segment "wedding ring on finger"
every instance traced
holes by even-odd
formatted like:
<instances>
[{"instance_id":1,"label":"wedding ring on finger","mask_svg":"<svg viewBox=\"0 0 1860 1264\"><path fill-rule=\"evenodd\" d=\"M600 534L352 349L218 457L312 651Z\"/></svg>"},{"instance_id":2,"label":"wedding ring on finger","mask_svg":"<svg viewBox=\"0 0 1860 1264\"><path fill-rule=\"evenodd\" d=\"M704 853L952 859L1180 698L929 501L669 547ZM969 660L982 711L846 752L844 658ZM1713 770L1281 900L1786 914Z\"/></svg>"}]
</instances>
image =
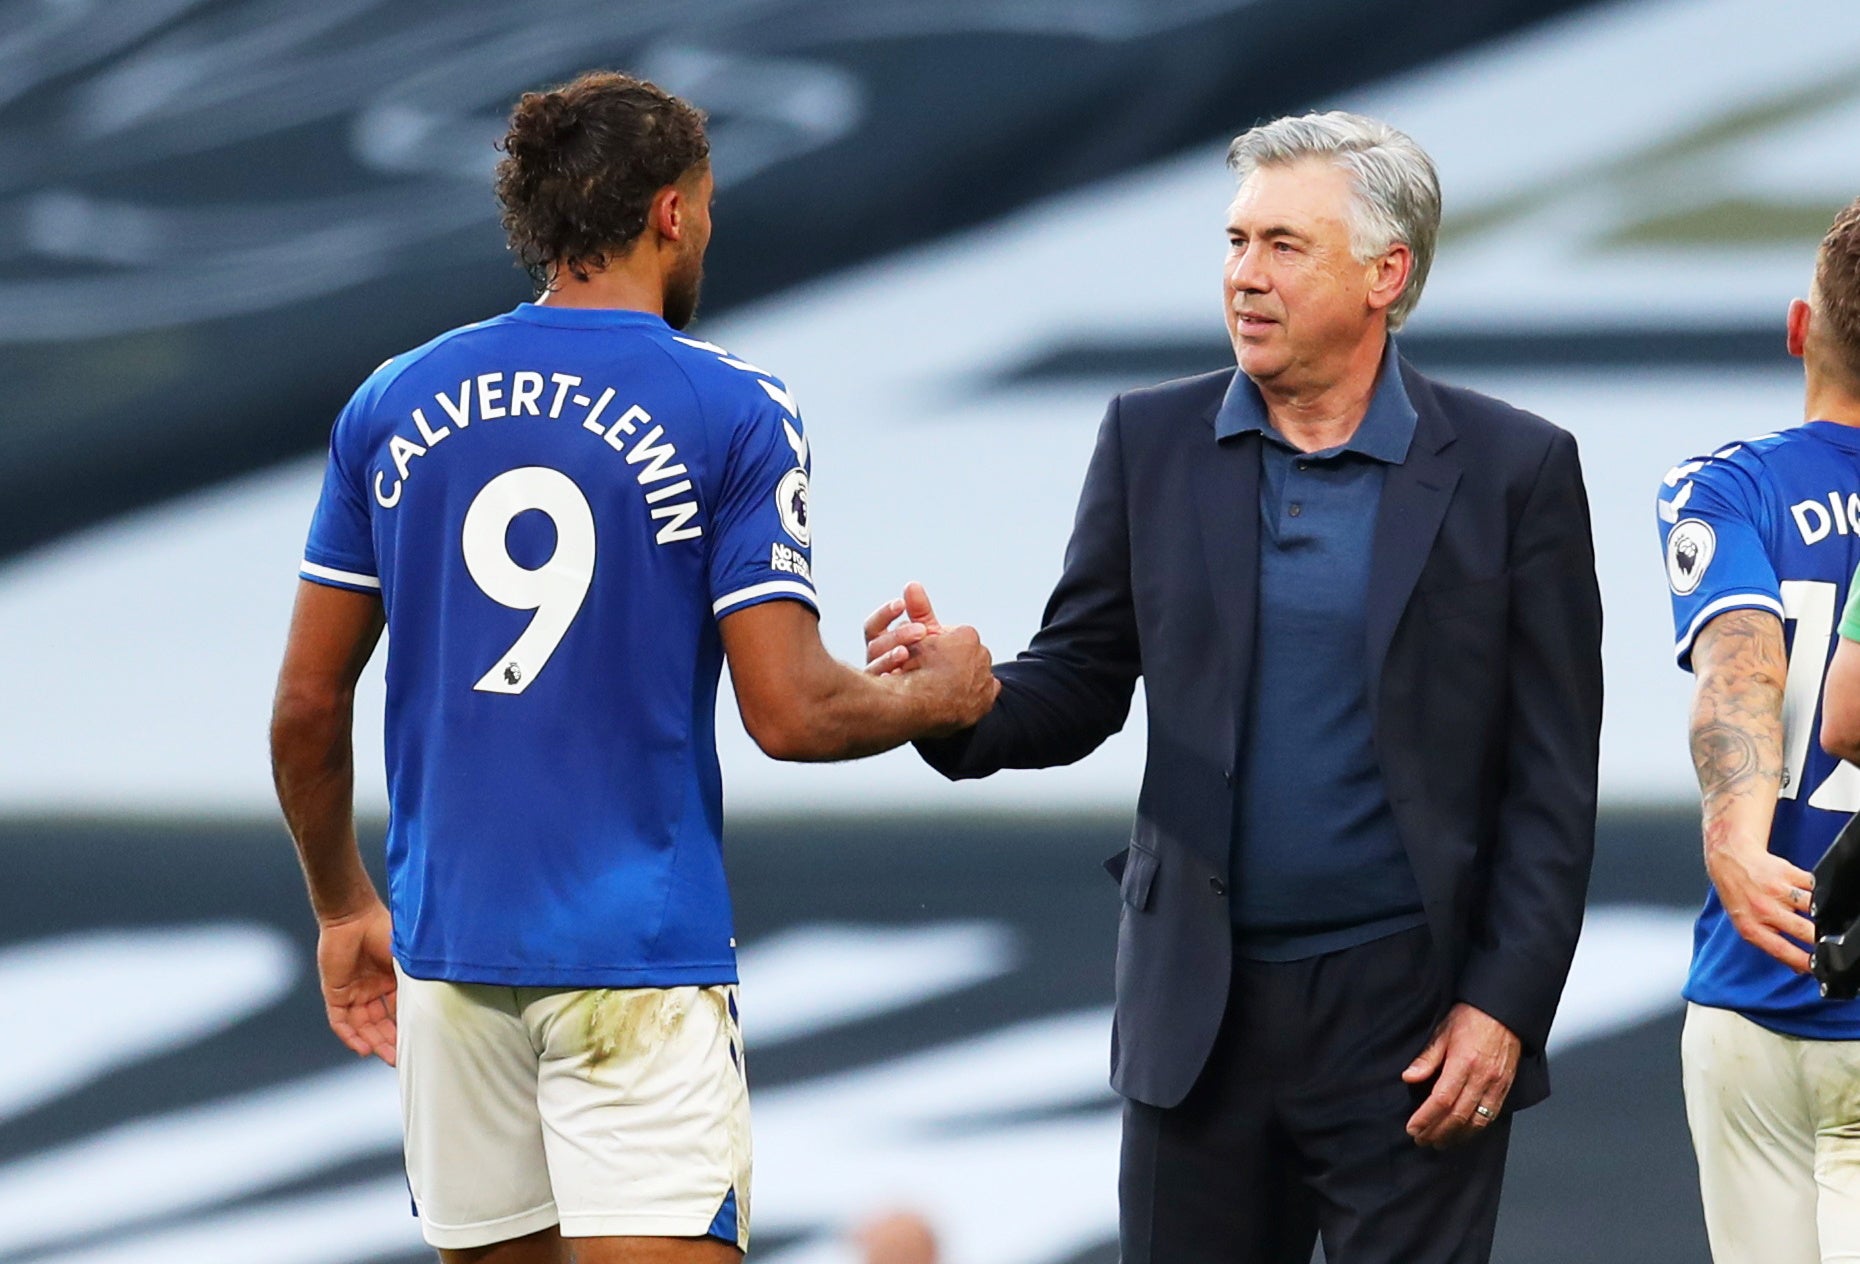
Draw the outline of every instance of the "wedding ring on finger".
<instances>
[{"instance_id":1,"label":"wedding ring on finger","mask_svg":"<svg viewBox=\"0 0 1860 1264\"><path fill-rule=\"evenodd\" d=\"M1488 1121L1495 1118L1496 1113L1491 1107L1481 1104L1475 1107L1475 1114L1481 1118Z\"/></svg>"}]
</instances>

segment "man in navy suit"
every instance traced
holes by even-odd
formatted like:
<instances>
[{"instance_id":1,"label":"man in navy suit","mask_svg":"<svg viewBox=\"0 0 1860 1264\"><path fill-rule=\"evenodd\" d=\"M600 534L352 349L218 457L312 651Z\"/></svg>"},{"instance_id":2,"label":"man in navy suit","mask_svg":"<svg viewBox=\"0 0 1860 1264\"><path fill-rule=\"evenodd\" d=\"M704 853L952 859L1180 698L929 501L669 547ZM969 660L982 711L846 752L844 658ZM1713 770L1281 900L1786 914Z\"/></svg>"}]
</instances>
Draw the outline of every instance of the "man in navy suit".
<instances>
[{"instance_id":1,"label":"man in navy suit","mask_svg":"<svg viewBox=\"0 0 1860 1264\"><path fill-rule=\"evenodd\" d=\"M1132 843L1107 865L1122 885L1112 1083L1127 1100L1120 1191L1123 1264L1305 1264L1320 1233L1330 1264L1422 1264L1489 1259L1512 1113L1547 1096L1544 1047L1578 937L1592 853L1601 701L1600 615L1587 502L1573 438L1540 418L1416 373L1389 338L1418 301L1434 247L1441 203L1433 163L1408 137L1375 120L1338 113L1274 120L1238 137L1228 155L1240 185L1227 217L1226 322L1239 367L1119 395L1101 425L1060 580L1028 651L996 669L1001 696L975 728L918 746L925 759L952 779L1075 762L1123 725L1137 677L1145 679L1150 747ZM909 669L913 645L941 626L916 585L866 625L874 669Z\"/></svg>"}]
</instances>

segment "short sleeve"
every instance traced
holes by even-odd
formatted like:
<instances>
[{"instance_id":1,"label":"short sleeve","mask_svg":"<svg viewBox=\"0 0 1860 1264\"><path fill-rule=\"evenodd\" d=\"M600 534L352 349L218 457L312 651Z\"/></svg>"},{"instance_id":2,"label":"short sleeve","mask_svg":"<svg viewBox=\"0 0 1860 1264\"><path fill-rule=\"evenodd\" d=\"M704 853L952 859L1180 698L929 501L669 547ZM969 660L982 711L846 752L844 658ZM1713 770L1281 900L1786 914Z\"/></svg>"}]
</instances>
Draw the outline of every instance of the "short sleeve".
<instances>
[{"instance_id":1,"label":"short sleeve","mask_svg":"<svg viewBox=\"0 0 1860 1264\"><path fill-rule=\"evenodd\" d=\"M1849 585L1847 601L1839 625L1839 634L1842 638L1852 641L1860 642L1860 570L1857 570L1853 580Z\"/></svg>"},{"instance_id":2,"label":"short sleeve","mask_svg":"<svg viewBox=\"0 0 1860 1264\"><path fill-rule=\"evenodd\" d=\"M716 617L768 600L793 599L818 609L811 569L811 528L809 506L810 454L802 423L783 387L757 379L768 399L755 401L732 435L720 493L713 512L709 578L713 612Z\"/></svg>"},{"instance_id":3,"label":"short sleeve","mask_svg":"<svg viewBox=\"0 0 1860 1264\"><path fill-rule=\"evenodd\" d=\"M368 501L358 472L366 468L365 454L356 450L362 429L355 399L341 413L333 430L321 493L314 513L300 569L300 578L321 584L359 591L379 591L381 586L374 548Z\"/></svg>"},{"instance_id":4,"label":"short sleeve","mask_svg":"<svg viewBox=\"0 0 1860 1264\"><path fill-rule=\"evenodd\" d=\"M1675 653L1679 665L1690 672L1693 645L1700 631L1714 616L1736 609L1763 609L1783 618L1779 581L1765 539L1761 491L1746 470L1719 458L1703 458L1676 466L1663 481L1658 498L1658 517L1676 632Z\"/></svg>"}]
</instances>

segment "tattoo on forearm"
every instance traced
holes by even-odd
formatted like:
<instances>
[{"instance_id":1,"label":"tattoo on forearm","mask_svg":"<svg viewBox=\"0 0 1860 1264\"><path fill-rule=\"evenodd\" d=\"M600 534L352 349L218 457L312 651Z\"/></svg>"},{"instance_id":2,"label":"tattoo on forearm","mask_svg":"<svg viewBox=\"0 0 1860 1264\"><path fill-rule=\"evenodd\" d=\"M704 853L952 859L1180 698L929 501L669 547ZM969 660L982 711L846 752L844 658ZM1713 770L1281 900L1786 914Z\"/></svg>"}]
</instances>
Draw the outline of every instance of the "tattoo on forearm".
<instances>
[{"instance_id":1,"label":"tattoo on forearm","mask_svg":"<svg viewBox=\"0 0 1860 1264\"><path fill-rule=\"evenodd\" d=\"M1707 849L1730 828L1729 815L1772 811L1782 780L1782 700L1787 668L1780 619L1766 611L1737 610L1713 619L1700 634L1692 654L1697 684L1691 723L1691 752L1700 787Z\"/></svg>"},{"instance_id":2,"label":"tattoo on forearm","mask_svg":"<svg viewBox=\"0 0 1860 1264\"><path fill-rule=\"evenodd\" d=\"M1692 754L1701 789L1707 793L1740 787L1761 773L1758 739L1733 724L1714 721L1696 730L1692 737Z\"/></svg>"}]
</instances>

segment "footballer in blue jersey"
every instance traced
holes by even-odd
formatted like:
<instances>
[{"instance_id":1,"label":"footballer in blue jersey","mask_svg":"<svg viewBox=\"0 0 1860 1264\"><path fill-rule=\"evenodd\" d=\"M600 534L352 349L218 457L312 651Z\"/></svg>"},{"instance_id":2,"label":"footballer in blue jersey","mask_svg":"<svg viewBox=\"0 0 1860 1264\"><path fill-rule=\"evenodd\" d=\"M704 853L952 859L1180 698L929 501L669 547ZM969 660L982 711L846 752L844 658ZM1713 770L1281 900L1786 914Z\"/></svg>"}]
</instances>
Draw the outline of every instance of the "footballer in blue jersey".
<instances>
[{"instance_id":1,"label":"footballer in blue jersey","mask_svg":"<svg viewBox=\"0 0 1860 1264\"><path fill-rule=\"evenodd\" d=\"M1860 201L1838 219L1820 248L1811 298L1790 305L1786 345L1806 363L1806 422L1793 428L1726 446L1673 467L1658 490L1658 519L1675 620L1677 659L1697 677L1689 735L1701 790L1704 851L1711 888L1695 930L1682 1054L1686 1102L1715 1264L1809 1264L1860 1257L1860 1187L1844 1176L1860 1164L1860 1001L1825 999L1807 970L1813 937L1811 870L1860 806L1860 768L1824 751L1818 733L1823 687L1860 555Z\"/></svg>"},{"instance_id":2,"label":"footballer in blue jersey","mask_svg":"<svg viewBox=\"0 0 1860 1264\"><path fill-rule=\"evenodd\" d=\"M1676 628L1675 652L1681 667L1692 670L1694 644L1712 620L1734 611L1759 611L1780 622L1787 663L1780 695L1780 770L1767 851L1809 871L1860 804L1860 769L1827 754L1816 739L1820 686L1835 644L1835 629L1860 553L1860 430L1819 419L1785 431L1733 444L1673 467L1660 486L1658 509ZM1739 1012L1773 1031L1810 1039L1860 1038L1860 1002L1825 1002L1812 978L1745 939L1728 917L1719 891L1712 889L1695 929L1695 950L1685 994L1691 1002Z\"/></svg>"},{"instance_id":3,"label":"footballer in blue jersey","mask_svg":"<svg viewBox=\"0 0 1860 1264\"><path fill-rule=\"evenodd\" d=\"M332 1028L358 1053L376 1053L400 1068L409 1181L427 1241L447 1252L520 1241L507 1258L555 1262L575 1237L579 1260L607 1259L596 1239L666 1238L654 1260L733 1261L749 1240L749 1127L714 723L720 669L727 658L745 726L766 752L784 759L847 759L974 723L997 689L974 631L929 629L865 673L831 660L819 639L808 492L812 453L795 399L780 377L684 330L696 309L713 190L702 114L645 81L604 72L522 99L514 111L497 182L511 244L539 282L539 300L442 335L376 369L338 416L307 545L273 721L273 767L320 925L318 963ZM354 843L350 738L354 683L384 627L389 639L385 724L390 813L384 906Z\"/></svg>"},{"instance_id":4,"label":"footballer in blue jersey","mask_svg":"<svg viewBox=\"0 0 1860 1264\"><path fill-rule=\"evenodd\" d=\"M807 439L792 397L780 379L643 311L525 305L394 358L369 378L339 417L301 574L307 581L381 593L392 635L385 723L392 814L387 842L397 961L418 978L531 986L624 987L735 982L731 919L720 850L721 792L713 728L722 651L718 620L758 603L789 600L812 608Z\"/></svg>"}]
</instances>

